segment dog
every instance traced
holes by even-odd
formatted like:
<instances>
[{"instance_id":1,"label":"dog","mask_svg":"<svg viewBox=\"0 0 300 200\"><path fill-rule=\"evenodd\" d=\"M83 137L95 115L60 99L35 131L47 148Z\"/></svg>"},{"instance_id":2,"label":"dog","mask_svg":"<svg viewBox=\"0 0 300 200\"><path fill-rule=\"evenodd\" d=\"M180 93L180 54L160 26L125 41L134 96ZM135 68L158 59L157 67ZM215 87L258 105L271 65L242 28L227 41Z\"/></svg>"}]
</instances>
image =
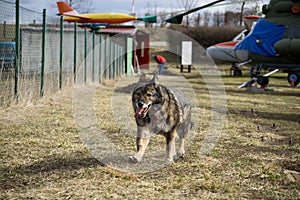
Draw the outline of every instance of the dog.
<instances>
[{"instance_id":1,"label":"dog","mask_svg":"<svg viewBox=\"0 0 300 200\"><path fill-rule=\"evenodd\" d=\"M156 73L151 80L147 81L144 74L142 75L132 93L132 104L134 111L134 115L137 126L136 145L137 151L134 156L130 156L131 160L137 163L142 161L143 156L148 145L152 134L159 134L164 136L166 140L166 153L165 158L166 162L170 163L174 162L174 157L178 155L178 158L183 157L185 153L185 143L187 134L191 124L191 104L189 98L179 89L172 87L167 87L160 84ZM175 138L179 137L179 147L176 155L175 144Z\"/></svg>"}]
</instances>

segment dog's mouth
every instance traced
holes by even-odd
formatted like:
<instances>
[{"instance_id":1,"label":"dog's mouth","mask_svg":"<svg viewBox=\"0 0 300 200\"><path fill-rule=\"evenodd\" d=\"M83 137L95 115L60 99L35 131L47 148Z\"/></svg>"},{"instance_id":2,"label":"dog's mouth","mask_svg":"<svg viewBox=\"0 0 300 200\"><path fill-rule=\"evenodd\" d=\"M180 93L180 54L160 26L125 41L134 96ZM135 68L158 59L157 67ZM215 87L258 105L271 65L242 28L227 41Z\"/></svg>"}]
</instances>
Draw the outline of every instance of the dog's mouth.
<instances>
[{"instance_id":1,"label":"dog's mouth","mask_svg":"<svg viewBox=\"0 0 300 200\"><path fill-rule=\"evenodd\" d=\"M144 104L142 107L136 106L135 119L140 118L145 118L151 106L150 102L149 104Z\"/></svg>"}]
</instances>

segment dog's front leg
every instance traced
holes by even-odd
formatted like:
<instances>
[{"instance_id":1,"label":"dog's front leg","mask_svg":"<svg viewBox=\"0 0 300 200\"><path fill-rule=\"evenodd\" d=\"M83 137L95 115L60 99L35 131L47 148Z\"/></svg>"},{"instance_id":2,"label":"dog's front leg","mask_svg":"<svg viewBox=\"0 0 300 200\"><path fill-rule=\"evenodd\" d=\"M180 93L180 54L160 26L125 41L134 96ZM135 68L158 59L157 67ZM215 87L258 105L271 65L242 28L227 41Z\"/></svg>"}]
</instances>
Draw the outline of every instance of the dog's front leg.
<instances>
[{"instance_id":1,"label":"dog's front leg","mask_svg":"<svg viewBox=\"0 0 300 200\"><path fill-rule=\"evenodd\" d=\"M184 157L185 151L185 137L180 137L179 140L179 147L178 151L177 156L180 158Z\"/></svg>"},{"instance_id":2,"label":"dog's front leg","mask_svg":"<svg viewBox=\"0 0 300 200\"><path fill-rule=\"evenodd\" d=\"M166 135L166 161L170 163L174 162L173 161L173 157L174 157L176 153L175 146L175 142L176 132L177 134L176 130L173 130L171 133Z\"/></svg>"},{"instance_id":3,"label":"dog's front leg","mask_svg":"<svg viewBox=\"0 0 300 200\"><path fill-rule=\"evenodd\" d=\"M141 161L147 147L149 143L150 139L149 137L144 137L146 138L136 138L137 152L134 156L135 160L138 162L140 162Z\"/></svg>"},{"instance_id":4,"label":"dog's front leg","mask_svg":"<svg viewBox=\"0 0 300 200\"><path fill-rule=\"evenodd\" d=\"M141 162L142 159L146 149L149 143L150 139L150 133L148 128L146 127L138 127L138 129L136 141L137 152L132 158L133 161L137 162Z\"/></svg>"}]
</instances>

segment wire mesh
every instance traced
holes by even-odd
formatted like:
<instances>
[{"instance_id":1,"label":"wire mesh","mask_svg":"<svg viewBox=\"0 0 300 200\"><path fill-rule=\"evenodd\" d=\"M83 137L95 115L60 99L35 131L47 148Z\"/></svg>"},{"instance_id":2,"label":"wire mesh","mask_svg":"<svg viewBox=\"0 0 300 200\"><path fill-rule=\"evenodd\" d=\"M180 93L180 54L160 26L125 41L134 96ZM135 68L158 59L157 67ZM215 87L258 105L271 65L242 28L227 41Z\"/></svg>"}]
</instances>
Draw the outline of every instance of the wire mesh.
<instances>
[{"instance_id":1,"label":"wire mesh","mask_svg":"<svg viewBox=\"0 0 300 200\"><path fill-rule=\"evenodd\" d=\"M59 90L61 86L65 88L72 86L74 82L74 68L77 74L84 77L85 81L91 81L97 83L101 82L102 78L113 78L112 74L112 70L107 67L116 67L110 64L117 59L124 59L124 56L119 55L125 51L116 51L117 53L112 54L112 46L116 49L121 48L108 39L109 37L91 33L80 28L75 28L74 24L63 23L63 31L60 30L60 17L52 17L46 16L45 48L44 63L43 95L53 94ZM15 88L18 87L18 95L23 102L30 102L40 98L42 57L43 29L43 13L32 11L26 8L20 7L20 36L21 40L20 55L20 72L18 86L15 85L15 77L14 70L15 66L16 48L11 54L14 61L7 67L4 66L0 59L0 107L7 106L14 102ZM0 57L1 55L1 43L8 42L15 44L16 36L16 4L0 0ZM62 40L62 50L60 47L61 34L63 34ZM62 63L62 70L60 75L61 61Z\"/></svg>"}]
</instances>

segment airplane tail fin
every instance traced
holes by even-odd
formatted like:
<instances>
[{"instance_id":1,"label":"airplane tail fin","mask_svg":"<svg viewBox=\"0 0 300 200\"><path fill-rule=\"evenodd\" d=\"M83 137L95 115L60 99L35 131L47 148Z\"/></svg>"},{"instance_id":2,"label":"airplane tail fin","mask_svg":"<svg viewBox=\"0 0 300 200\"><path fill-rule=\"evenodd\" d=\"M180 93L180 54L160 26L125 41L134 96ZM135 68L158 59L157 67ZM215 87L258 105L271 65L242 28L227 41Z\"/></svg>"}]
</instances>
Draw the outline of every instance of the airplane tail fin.
<instances>
[{"instance_id":1,"label":"airplane tail fin","mask_svg":"<svg viewBox=\"0 0 300 200\"><path fill-rule=\"evenodd\" d=\"M59 14L63 15L64 14L69 14L78 15L78 13L69 5L65 2L59 1L61 2L57 2L57 6L59 11Z\"/></svg>"}]
</instances>

